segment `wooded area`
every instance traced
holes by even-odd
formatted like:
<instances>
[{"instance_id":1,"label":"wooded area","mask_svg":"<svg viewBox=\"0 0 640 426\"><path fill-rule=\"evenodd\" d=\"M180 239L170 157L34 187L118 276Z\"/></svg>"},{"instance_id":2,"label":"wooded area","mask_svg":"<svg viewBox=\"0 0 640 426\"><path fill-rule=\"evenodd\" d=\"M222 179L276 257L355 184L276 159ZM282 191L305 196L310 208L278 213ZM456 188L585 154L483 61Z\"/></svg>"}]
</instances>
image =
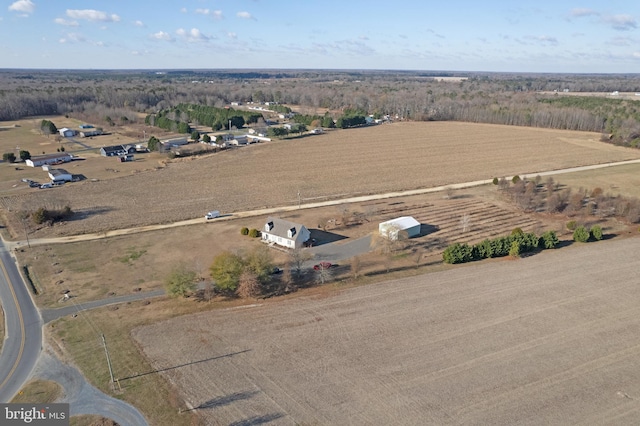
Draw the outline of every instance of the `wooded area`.
<instances>
[{"instance_id":1,"label":"wooded area","mask_svg":"<svg viewBox=\"0 0 640 426\"><path fill-rule=\"evenodd\" d=\"M640 75L501 74L497 73L448 73L405 71L324 71L320 70L246 71L85 71L4 70L0 72L0 120L9 120L32 116L68 114L93 123L112 126L138 120L138 113L155 114L186 104L223 108L234 102L272 102L289 105L328 111L333 119L340 120L346 110L364 111L374 115L389 115L394 119L443 121L449 120L602 132L605 139L622 144L636 146L640 137L640 99L625 99L611 95L615 92L640 93ZM443 82L436 77L457 77Z\"/></svg>"}]
</instances>

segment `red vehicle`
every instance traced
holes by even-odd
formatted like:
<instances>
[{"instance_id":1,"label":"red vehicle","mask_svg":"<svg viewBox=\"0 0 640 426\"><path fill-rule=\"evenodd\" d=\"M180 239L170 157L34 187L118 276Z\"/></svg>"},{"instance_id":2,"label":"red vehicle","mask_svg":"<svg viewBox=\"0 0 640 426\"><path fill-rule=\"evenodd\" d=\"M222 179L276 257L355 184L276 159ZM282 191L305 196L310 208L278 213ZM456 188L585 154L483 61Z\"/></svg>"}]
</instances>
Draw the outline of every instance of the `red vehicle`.
<instances>
[{"instance_id":1,"label":"red vehicle","mask_svg":"<svg viewBox=\"0 0 640 426\"><path fill-rule=\"evenodd\" d=\"M332 267L332 264L329 262L323 261L318 264L314 265L313 270L327 269Z\"/></svg>"}]
</instances>

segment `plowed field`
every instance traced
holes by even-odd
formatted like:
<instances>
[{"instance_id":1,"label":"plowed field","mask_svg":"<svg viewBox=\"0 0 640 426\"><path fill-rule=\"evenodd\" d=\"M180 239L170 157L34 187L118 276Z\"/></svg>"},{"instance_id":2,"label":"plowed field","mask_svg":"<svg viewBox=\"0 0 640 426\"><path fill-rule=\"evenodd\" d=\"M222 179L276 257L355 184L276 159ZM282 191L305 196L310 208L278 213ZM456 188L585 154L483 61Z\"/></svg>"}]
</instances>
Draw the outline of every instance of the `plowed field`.
<instances>
[{"instance_id":1,"label":"plowed field","mask_svg":"<svg viewBox=\"0 0 640 426\"><path fill-rule=\"evenodd\" d=\"M81 162L73 170L86 176L88 180L49 190L36 190L21 196L2 198L2 207L16 212L25 203L31 205L42 203L39 199L53 197L69 201L73 210L78 213L74 219L62 225L31 230L35 237L49 235L66 235L169 222L200 217L207 211L214 209L227 213L248 209L298 204L298 194L304 203L323 199L427 187L591 164L640 158L640 151L606 144L598 141L600 134L479 124L432 122L428 123L397 123L366 128L328 132L322 135L265 143L210 155L204 158L177 161L157 170L149 169L134 175L92 182L91 170L83 171ZM17 222L17 232L24 232Z\"/></svg>"},{"instance_id":2,"label":"plowed field","mask_svg":"<svg viewBox=\"0 0 640 426\"><path fill-rule=\"evenodd\" d=\"M637 284L638 267L637 239L631 238L569 247L514 261L497 260L390 282L351 289L322 298L298 298L236 310L232 309L183 317L140 328L133 333L158 372L180 387L181 396L203 417L205 424L311 424L315 425L428 424L446 425L475 424L637 424L640 419L637 402L640 392L639 346L636 338L640 329L640 288Z\"/></svg>"}]
</instances>

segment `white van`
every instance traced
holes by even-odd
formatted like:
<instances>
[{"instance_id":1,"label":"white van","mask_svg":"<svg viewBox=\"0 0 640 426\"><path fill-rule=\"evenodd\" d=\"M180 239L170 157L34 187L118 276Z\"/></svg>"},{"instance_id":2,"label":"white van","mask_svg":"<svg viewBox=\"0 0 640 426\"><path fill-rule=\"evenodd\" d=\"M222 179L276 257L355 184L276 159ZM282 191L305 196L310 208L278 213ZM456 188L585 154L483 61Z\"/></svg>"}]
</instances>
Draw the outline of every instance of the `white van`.
<instances>
[{"instance_id":1,"label":"white van","mask_svg":"<svg viewBox=\"0 0 640 426\"><path fill-rule=\"evenodd\" d=\"M40 184L40 189L44 189L51 188L53 187L52 183L45 183L41 185Z\"/></svg>"},{"instance_id":2,"label":"white van","mask_svg":"<svg viewBox=\"0 0 640 426\"><path fill-rule=\"evenodd\" d=\"M220 212L218 211L210 211L205 215L205 219L208 220L212 219L217 218L220 216Z\"/></svg>"}]
</instances>

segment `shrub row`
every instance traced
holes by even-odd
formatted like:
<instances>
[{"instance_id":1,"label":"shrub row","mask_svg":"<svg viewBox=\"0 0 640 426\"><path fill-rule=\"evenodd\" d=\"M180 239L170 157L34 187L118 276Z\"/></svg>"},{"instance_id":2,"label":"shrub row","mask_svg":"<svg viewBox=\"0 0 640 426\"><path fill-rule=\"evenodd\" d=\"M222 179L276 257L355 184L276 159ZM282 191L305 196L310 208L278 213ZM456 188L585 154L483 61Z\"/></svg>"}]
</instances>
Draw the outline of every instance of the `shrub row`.
<instances>
[{"instance_id":1,"label":"shrub row","mask_svg":"<svg viewBox=\"0 0 640 426\"><path fill-rule=\"evenodd\" d=\"M463 263L493 257L503 257L509 255L516 257L523 253L529 252L538 248L542 242L543 247L548 249L555 248L558 242L557 234L553 231L547 231L539 237L532 233L524 233L521 229L517 228L508 236L500 237L493 239L487 239L475 245L469 245L465 243L456 243L447 247L443 253L443 259L445 263L455 264L456 263Z\"/></svg>"},{"instance_id":2,"label":"shrub row","mask_svg":"<svg viewBox=\"0 0 640 426\"><path fill-rule=\"evenodd\" d=\"M256 238L261 236L261 235L260 231L254 228L250 229L246 227L242 227L240 231L241 234L244 235L248 235L249 237Z\"/></svg>"},{"instance_id":3,"label":"shrub row","mask_svg":"<svg viewBox=\"0 0 640 426\"><path fill-rule=\"evenodd\" d=\"M574 231L573 236L574 241L579 242L597 241L602 240L603 236L603 232L601 226L597 225L593 225L588 231L585 226L580 226L576 227Z\"/></svg>"}]
</instances>

